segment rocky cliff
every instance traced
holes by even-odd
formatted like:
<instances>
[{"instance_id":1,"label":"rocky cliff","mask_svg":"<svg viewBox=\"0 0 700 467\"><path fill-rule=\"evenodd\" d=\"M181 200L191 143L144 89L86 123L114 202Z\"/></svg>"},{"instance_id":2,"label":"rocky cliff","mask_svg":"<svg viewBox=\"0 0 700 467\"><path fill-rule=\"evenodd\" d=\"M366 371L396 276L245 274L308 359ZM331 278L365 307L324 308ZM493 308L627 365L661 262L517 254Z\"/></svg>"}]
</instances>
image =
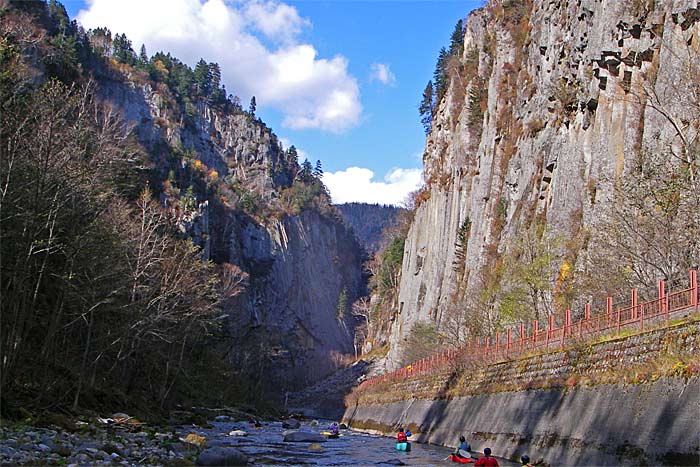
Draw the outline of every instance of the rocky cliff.
<instances>
[{"instance_id":1,"label":"rocky cliff","mask_svg":"<svg viewBox=\"0 0 700 467\"><path fill-rule=\"evenodd\" d=\"M548 237L566 239L554 251L559 258L548 278L552 282L565 275L564 268L579 269L596 242L581 232L590 232L613 201L615 184L639 159L645 151L683 154L682 147L697 134L698 122L689 103L696 87L696 77L689 73L700 43L697 23L700 18L697 0L646 1L642 0L601 1L489 0L484 8L471 12L466 24L463 51L456 57L444 97L436 104L424 154L424 171L427 182L406 241L397 313L391 329L389 367L401 361L401 343L418 320L444 324L454 310L487 287L488 275L518 239L537 224L546 229Z\"/></svg>"},{"instance_id":2,"label":"rocky cliff","mask_svg":"<svg viewBox=\"0 0 700 467\"><path fill-rule=\"evenodd\" d=\"M290 187L299 169L296 158L283 149L272 131L252 115L238 109L231 112L200 101L194 109L188 109L176 102L172 94L148 81L127 73L99 82L99 93L128 121L139 140L148 150L158 182L170 177L160 199L167 205L179 204L176 213L181 230L203 249L204 256L218 263L230 263L242 271L242 293L229 303L229 335L224 345L231 365L253 371L260 381L275 381L267 387L275 390L294 389L324 377L336 368L341 355L353 352L353 320L339 311L339 300L351 304L363 288L361 274L362 249L337 215L327 209L305 208L292 213L263 208L279 197L281 191ZM196 208L191 212L181 212L183 190L172 186L195 186ZM239 207L246 196L253 206L253 214L231 206L230 198L236 198ZM192 173L200 174L206 185L193 179Z\"/></svg>"}]
</instances>

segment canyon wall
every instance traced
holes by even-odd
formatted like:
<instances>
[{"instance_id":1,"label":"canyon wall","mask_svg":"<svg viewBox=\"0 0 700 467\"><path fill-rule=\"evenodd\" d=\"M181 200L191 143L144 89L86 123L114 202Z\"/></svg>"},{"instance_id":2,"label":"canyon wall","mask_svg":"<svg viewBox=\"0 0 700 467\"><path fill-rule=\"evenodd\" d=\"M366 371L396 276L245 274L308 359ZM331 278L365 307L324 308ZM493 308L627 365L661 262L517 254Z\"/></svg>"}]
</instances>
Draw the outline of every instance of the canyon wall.
<instances>
[{"instance_id":1,"label":"canyon wall","mask_svg":"<svg viewBox=\"0 0 700 467\"><path fill-rule=\"evenodd\" d=\"M482 8L471 12L466 23L463 53L458 58L461 72L452 74L447 90L434 111L424 155L425 189L418 198L414 221L406 239L398 303L389 338L391 347L386 364L390 370L403 364L402 347L412 327L421 320L444 326L468 299L488 289L487 276L528 230L545 229L547 239L561 239L551 250L560 257L546 278L552 283L581 268L596 245L591 235L614 199L615 182L636 164L645 151L681 154L686 135L697 135L698 126L688 99L694 95L698 77L687 73L699 47L697 1L683 0L649 2L633 0L526 1L491 0ZM498 328L500 317L485 313L483 325L488 333ZM462 240L458 234L461 228L466 232Z\"/></svg>"}]
</instances>

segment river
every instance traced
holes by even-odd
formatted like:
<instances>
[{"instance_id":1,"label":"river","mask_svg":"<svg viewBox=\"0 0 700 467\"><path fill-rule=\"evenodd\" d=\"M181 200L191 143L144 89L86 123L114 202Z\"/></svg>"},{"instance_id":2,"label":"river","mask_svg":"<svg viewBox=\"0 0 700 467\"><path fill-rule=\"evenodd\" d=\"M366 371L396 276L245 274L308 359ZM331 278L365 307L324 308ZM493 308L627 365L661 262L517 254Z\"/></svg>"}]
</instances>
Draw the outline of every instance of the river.
<instances>
[{"instance_id":1,"label":"river","mask_svg":"<svg viewBox=\"0 0 700 467\"><path fill-rule=\"evenodd\" d=\"M254 465L279 466L348 466L359 467L401 465L421 467L436 466L458 466L447 458L452 449L440 446L412 443L412 451L407 453L395 451L393 438L367 434L351 430L341 430L341 437L316 444L306 442L298 443L283 442L284 432L294 431L282 429L282 422L270 422L257 429L251 429L245 423L225 422L212 422L212 429L179 430L182 435L196 433L206 438L209 443L235 447L247 454ZM304 422L299 431L320 433L328 423L321 423L316 427ZM229 431L242 429L248 433L246 437L228 436ZM498 458L500 465L509 467L520 465L504 459ZM497 446L492 446L494 453L498 453Z\"/></svg>"}]
</instances>

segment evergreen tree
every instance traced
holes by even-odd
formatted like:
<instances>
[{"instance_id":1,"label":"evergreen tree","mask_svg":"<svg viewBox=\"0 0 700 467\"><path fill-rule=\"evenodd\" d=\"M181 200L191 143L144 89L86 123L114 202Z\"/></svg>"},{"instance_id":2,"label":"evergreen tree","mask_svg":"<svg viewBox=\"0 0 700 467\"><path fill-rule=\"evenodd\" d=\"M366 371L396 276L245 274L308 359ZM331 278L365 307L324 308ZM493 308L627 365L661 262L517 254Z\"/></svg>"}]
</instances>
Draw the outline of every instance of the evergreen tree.
<instances>
[{"instance_id":1,"label":"evergreen tree","mask_svg":"<svg viewBox=\"0 0 700 467\"><path fill-rule=\"evenodd\" d=\"M318 178L320 178L323 174L322 165L320 160L317 160L315 166L313 173L314 176Z\"/></svg>"},{"instance_id":2,"label":"evergreen tree","mask_svg":"<svg viewBox=\"0 0 700 467\"><path fill-rule=\"evenodd\" d=\"M447 89L448 79L447 68L447 64L449 57L447 50L443 47L440 50L433 77L434 81L436 98L435 103L436 107L439 104Z\"/></svg>"},{"instance_id":3,"label":"evergreen tree","mask_svg":"<svg viewBox=\"0 0 700 467\"><path fill-rule=\"evenodd\" d=\"M136 55L132 47L131 41L130 41L125 34L118 34L114 37L113 46L113 57L116 61L133 66L136 62Z\"/></svg>"},{"instance_id":4,"label":"evergreen tree","mask_svg":"<svg viewBox=\"0 0 700 467\"><path fill-rule=\"evenodd\" d=\"M220 67L218 63L209 63L208 68L209 66L209 74L211 78L211 84L213 89L216 90L220 88L221 82L221 71Z\"/></svg>"},{"instance_id":5,"label":"evergreen tree","mask_svg":"<svg viewBox=\"0 0 700 467\"><path fill-rule=\"evenodd\" d=\"M458 57L462 55L464 48L464 43L465 29L462 18L457 23L453 32L451 36L451 40L449 52L449 55Z\"/></svg>"},{"instance_id":6,"label":"evergreen tree","mask_svg":"<svg viewBox=\"0 0 700 467\"><path fill-rule=\"evenodd\" d=\"M430 131L432 124L433 115L435 106L435 101L434 88L431 80L427 84L423 94L422 100L419 106L419 113L421 117L421 122L424 127L427 136Z\"/></svg>"},{"instance_id":7,"label":"evergreen tree","mask_svg":"<svg viewBox=\"0 0 700 467\"><path fill-rule=\"evenodd\" d=\"M146 49L145 44L142 44L140 51L140 55L139 57L141 61L143 64L147 64L149 61L148 55Z\"/></svg>"},{"instance_id":8,"label":"evergreen tree","mask_svg":"<svg viewBox=\"0 0 700 467\"><path fill-rule=\"evenodd\" d=\"M249 107L249 113L252 115L254 115L256 110L256 100L255 96L252 96Z\"/></svg>"},{"instance_id":9,"label":"evergreen tree","mask_svg":"<svg viewBox=\"0 0 700 467\"><path fill-rule=\"evenodd\" d=\"M309 183L314 180L312 164L307 159L301 164L301 169L298 176L301 181L305 183Z\"/></svg>"},{"instance_id":10,"label":"evergreen tree","mask_svg":"<svg viewBox=\"0 0 700 467\"><path fill-rule=\"evenodd\" d=\"M294 164L298 164L298 152L295 146L291 145L287 150L287 157L290 161L290 162Z\"/></svg>"},{"instance_id":11,"label":"evergreen tree","mask_svg":"<svg viewBox=\"0 0 700 467\"><path fill-rule=\"evenodd\" d=\"M197 85L198 94L205 97L210 95L212 90L212 76L209 64L202 59L200 59L196 65L194 71L194 80L196 87Z\"/></svg>"}]
</instances>

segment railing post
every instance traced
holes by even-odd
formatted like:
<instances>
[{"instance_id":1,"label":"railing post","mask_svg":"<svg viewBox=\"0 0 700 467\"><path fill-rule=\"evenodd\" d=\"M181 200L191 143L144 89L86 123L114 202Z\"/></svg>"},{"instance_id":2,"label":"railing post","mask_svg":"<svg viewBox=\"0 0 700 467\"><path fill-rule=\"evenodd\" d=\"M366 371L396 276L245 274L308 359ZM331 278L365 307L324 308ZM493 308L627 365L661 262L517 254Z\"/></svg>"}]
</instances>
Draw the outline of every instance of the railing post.
<instances>
[{"instance_id":1,"label":"railing post","mask_svg":"<svg viewBox=\"0 0 700 467\"><path fill-rule=\"evenodd\" d=\"M497 355L499 351L500 337L500 332L497 332L495 338L495 347L494 354Z\"/></svg>"},{"instance_id":2,"label":"railing post","mask_svg":"<svg viewBox=\"0 0 700 467\"><path fill-rule=\"evenodd\" d=\"M551 336L553 325L553 315L549 315L548 321L547 338L547 348L549 347L549 343Z\"/></svg>"},{"instance_id":3,"label":"railing post","mask_svg":"<svg viewBox=\"0 0 700 467\"><path fill-rule=\"evenodd\" d=\"M590 303L586 303L585 305L584 312L584 316L586 329L587 331L589 330L589 326L591 314L591 307ZM583 334L581 331L581 335Z\"/></svg>"},{"instance_id":4,"label":"railing post","mask_svg":"<svg viewBox=\"0 0 700 467\"><path fill-rule=\"evenodd\" d=\"M609 327L612 321L613 308L613 304L612 297L608 296L606 300L606 309L607 321Z\"/></svg>"},{"instance_id":5,"label":"railing post","mask_svg":"<svg viewBox=\"0 0 700 467\"><path fill-rule=\"evenodd\" d=\"M520 350L522 351L523 347L524 349L525 338L525 334L524 323L520 322L519 330L520 342Z\"/></svg>"},{"instance_id":6,"label":"railing post","mask_svg":"<svg viewBox=\"0 0 700 467\"><path fill-rule=\"evenodd\" d=\"M617 333L619 333L620 329L620 320L621 310L619 307L617 310L616 329Z\"/></svg>"},{"instance_id":7,"label":"railing post","mask_svg":"<svg viewBox=\"0 0 700 467\"><path fill-rule=\"evenodd\" d=\"M632 319L635 320L638 318L638 292L636 288L632 288Z\"/></svg>"},{"instance_id":8,"label":"railing post","mask_svg":"<svg viewBox=\"0 0 700 467\"><path fill-rule=\"evenodd\" d=\"M697 270L690 270L691 288L691 303L693 306L695 313L698 313L698 309L699 293L698 285Z\"/></svg>"},{"instance_id":9,"label":"railing post","mask_svg":"<svg viewBox=\"0 0 700 467\"><path fill-rule=\"evenodd\" d=\"M506 340L506 356L508 356L509 350L510 352L511 342L511 330L509 327L506 332L507 339Z\"/></svg>"},{"instance_id":10,"label":"railing post","mask_svg":"<svg viewBox=\"0 0 700 467\"><path fill-rule=\"evenodd\" d=\"M538 320L534 320L534 347L538 346L537 345L538 332L539 332L538 324Z\"/></svg>"},{"instance_id":11,"label":"railing post","mask_svg":"<svg viewBox=\"0 0 700 467\"><path fill-rule=\"evenodd\" d=\"M665 312L664 308L665 282L662 278L660 281L659 279L657 290L657 294L659 302L659 308L658 313L660 314L664 314ZM668 315L666 312L666 320L668 320Z\"/></svg>"}]
</instances>

